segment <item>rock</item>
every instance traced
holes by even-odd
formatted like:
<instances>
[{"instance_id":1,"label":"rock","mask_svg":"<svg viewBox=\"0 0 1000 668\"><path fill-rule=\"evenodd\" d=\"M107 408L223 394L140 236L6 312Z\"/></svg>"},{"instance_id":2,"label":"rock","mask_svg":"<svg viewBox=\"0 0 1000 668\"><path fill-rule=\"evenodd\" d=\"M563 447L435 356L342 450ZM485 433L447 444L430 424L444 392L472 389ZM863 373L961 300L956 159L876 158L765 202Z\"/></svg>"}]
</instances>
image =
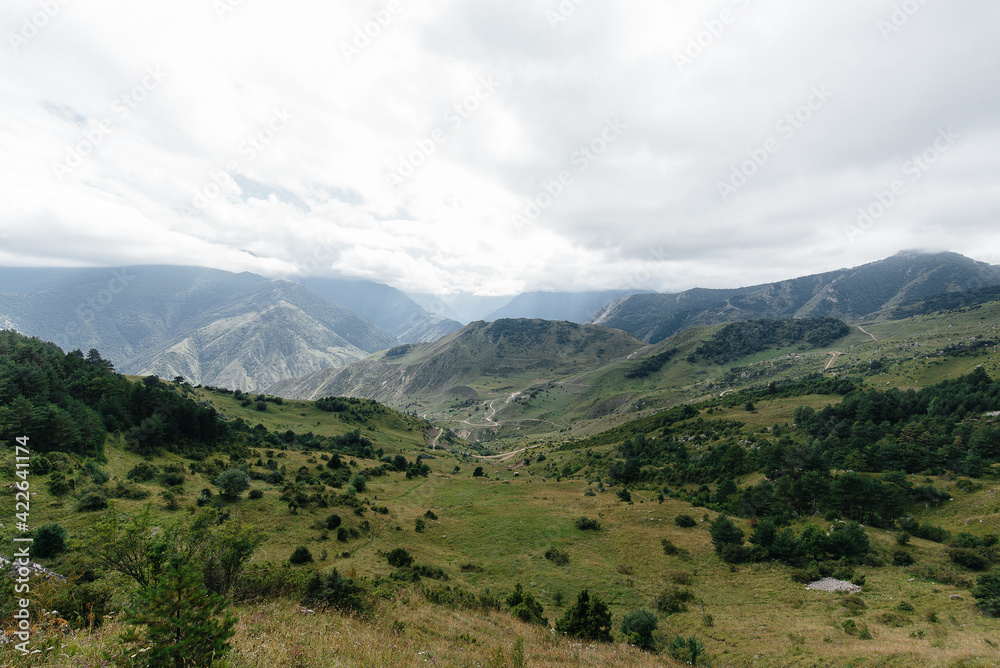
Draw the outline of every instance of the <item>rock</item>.
<instances>
[{"instance_id":1,"label":"rock","mask_svg":"<svg viewBox=\"0 0 1000 668\"><path fill-rule=\"evenodd\" d=\"M950 596L950 599L957 600L961 600L962 597L960 595L954 594Z\"/></svg>"}]
</instances>

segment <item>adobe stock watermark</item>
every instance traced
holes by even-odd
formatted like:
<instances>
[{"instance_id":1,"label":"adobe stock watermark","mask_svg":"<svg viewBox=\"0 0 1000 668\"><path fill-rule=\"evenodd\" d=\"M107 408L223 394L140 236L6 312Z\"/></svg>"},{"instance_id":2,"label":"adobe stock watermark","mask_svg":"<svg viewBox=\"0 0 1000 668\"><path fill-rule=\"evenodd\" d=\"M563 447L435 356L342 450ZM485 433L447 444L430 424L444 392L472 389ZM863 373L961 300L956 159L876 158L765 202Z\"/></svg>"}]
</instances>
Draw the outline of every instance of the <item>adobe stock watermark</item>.
<instances>
[{"instance_id":1,"label":"adobe stock watermark","mask_svg":"<svg viewBox=\"0 0 1000 668\"><path fill-rule=\"evenodd\" d=\"M909 186L919 181L943 155L949 151L961 137L953 132L952 128L939 129L935 141L920 153L913 156L902 165L901 170L905 179L895 179L883 190L873 191L874 199L866 205L858 208L858 216L855 223L845 226L845 234L850 244L867 231L895 205L909 190Z\"/></svg>"},{"instance_id":2,"label":"adobe stock watermark","mask_svg":"<svg viewBox=\"0 0 1000 668\"><path fill-rule=\"evenodd\" d=\"M727 28L736 21L738 14L732 9L727 8L722 10L716 18L707 19L702 22L703 29L689 37L683 50L674 52L673 58L680 74L685 74L685 69L706 53L725 32ZM732 0L738 10L743 11L750 7L752 0Z\"/></svg>"},{"instance_id":3,"label":"adobe stock watermark","mask_svg":"<svg viewBox=\"0 0 1000 668\"><path fill-rule=\"evenodd\" d=\"M893 5L892 11L888 19L881 19L877 22L877 26L884 39L887 40L894 34L903 28L909 21L923 6L927 4L928 0L906 0L903 2Z\"/></svg>"},{"instance_id":4,"label":"adobe stock watermark","mask_svg":"<svg viewBox=\"0 0 1000 668\"><path fill-rule=\"evenodd\" d=\"M211 172L207 181L192 194L191 206L183 205L181 212L185 218L195 217L234 183L230 172L236 172L254 159L283 132L287 129L296 117L285 108L273 110L272 115L262 128L255 133L246 137L237 150L238 157L227 161L225 168Z\"/></svg>"},{"instance_id":5,"label":"adobe stock watermark","mask_svg":"<svg viewBox=\"0 0 1000 668\"><path fill-rule=\"evenodd\" d=\"M608 120L600 132L588 142L579 146L570 156L570 163L576 170L561 170L550 179L542 182L539 191L533 196L528 198L520 212L512 214L512 222L519 233L525 226L532 223L562 195L568 187L574 183L577 174L582 174L599 158L607 152L609 148L629 126L621 121L617 116Z\"/></svg>"},{"instance_id":6,"label":"adobe stock watermark","mask_svg":"<svg viewBox=\"0 0 1000 668\"><path fill-rule=\"evenodd\" d=\"M39 10L22 18L19 32L9 31L8 40L12 50L16 53L38 35L59 13L63 6L67 5L72 0L38 0Z\"/></svg>"},{"instance_id":7,"label":"adobe stock watermark","mask_svg":"<svg viewBox=\"0 0 1000 668\"><path fill-rule=\"evenodd\" d=\"M168 75L159 64L145 68L145 75L140 82L115 100L111 105L110 114L95 124L90 125L82 130L83 139L66 147L63 162L53 161L52 166L55 175L60 182L68 174L83 164L85 158L93 153L116 128L116 123L126 120L162 83Z\"/></svg>"},{"instance_id":8,"label":"adobe stock watermark","mask_svg":"<svg viewBox=\"0 0 1000 668\"><path fill-rule=\"evenodd\" d=\"M552 30L555 30L561 24L567 21L570 17L574 15L578 8L587 2L587 0L561 0L554 10L552 9L546 11L545 16Z\"/></svg>"},{"instance_id":9,"label":"adobe stock watermark","mask_svg":"<svg viewBox=\"0 0 1000 668\"><path fill-rule=\"evenodd\" d=\"M373 13L371 20L355 27L353 37L350 42L341 42L340 49L347 63L351 63L353 59L370 46L373 40L379 37L384 31L403 10L402 0L390 0L383 8Z\"/></svg>"},{"instance_id":10,"label":"adobe stock watermark","mask_svg":"<svg viewBox=\"0 0 1000 668\"><path fill-rule=\"evenodd\" d=\"M773 126L780 136L767 138L761 145L747 149L747 159L732 166L729 178L725 181L718 181L716 186L723 203L744 186L767 164L771 157L780 151L784 144L798 133L834 95L824 84L812 88L805 101L795 109L779 118Z\"/></svg>"},{"instance_id":11,"label":"adobe stock watermark","mask_svg":"<svg viewBox=\"0 0 1000 668\"><path fill-rule=\"evenodd\" d=\"M399 154L396 170L387 171L384 176L388 184L395 186L401 184L412 175L436 153L438 147L448 139L449 133L457 131L497 90L499 83L491 74L480 78L474 92L448 108L441 116L447 127L437 127L426 137L414 142L415 148L405 155Z\"/></svg>"}]
</instances>

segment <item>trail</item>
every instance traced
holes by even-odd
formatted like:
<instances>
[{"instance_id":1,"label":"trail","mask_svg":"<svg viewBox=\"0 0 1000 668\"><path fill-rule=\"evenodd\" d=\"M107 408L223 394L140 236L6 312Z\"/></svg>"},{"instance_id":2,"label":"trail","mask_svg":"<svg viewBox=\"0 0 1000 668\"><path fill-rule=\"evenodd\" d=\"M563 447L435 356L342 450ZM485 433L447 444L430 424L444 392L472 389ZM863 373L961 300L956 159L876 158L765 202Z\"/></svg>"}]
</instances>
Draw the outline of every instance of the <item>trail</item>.
<instances>
[{"instance_id":1,"label":"trail","mask_svg":"<svg viewBox=\"0 0 1000 668\"><path fill-rule=\"evenodd\" d=\"M869 336L876 342L880 341L879 340L876 336L867 331L862 327L858 324L858 329L865 334Z\"/></svg>"},{"instance_id":2,"label":"trail","mask_svg":"<svg viewBox=\"0 0 1000 668\"><path fill-rule=\"evenodd\" d=\"M842 355L843 353L839 351L829 351L830 358L825 367L824 366L824 371L828 370L832 366L836 360L838 356Z\"/></svg>"},{"instance_id":3,"label":"trail","mask_svg":"<svg viewBox=\"0 0 1000 668\"><path fill-rule=\"evenodd\" d=\"M484 459L500 461L511 458L519 453L535 448L540 447L540 444L529 446L508 452L496 455L471 455L477 458Z\"/></svg>"}]
</instances>

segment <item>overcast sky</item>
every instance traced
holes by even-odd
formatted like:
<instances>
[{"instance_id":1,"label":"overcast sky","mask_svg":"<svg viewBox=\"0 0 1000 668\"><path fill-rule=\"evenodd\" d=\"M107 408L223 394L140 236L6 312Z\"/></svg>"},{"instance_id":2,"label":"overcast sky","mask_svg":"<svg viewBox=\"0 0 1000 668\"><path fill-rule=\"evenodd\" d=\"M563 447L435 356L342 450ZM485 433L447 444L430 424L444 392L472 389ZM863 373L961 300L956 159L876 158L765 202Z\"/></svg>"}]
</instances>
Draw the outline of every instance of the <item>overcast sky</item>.
<instances>
[{"instance_id":1,"label":"overcast sky","mask_svg":"<svg viewBox=\"0 0 1000 668\"><path fill-rule=\"evenodd\" d=\"M525 291L630 288L663 290L748 285L875 261L903 249L951 250L1000 264L1000 7L994 0L846 0L796 3L776 0L537 0L459 1L175 0L154 3L99 0L8 0L0 5L0 189L0 265L120 266L126 264L194 264L282 277L296 274L360 276L415 292L509 294Z\"/></svg>"}]
</instances>

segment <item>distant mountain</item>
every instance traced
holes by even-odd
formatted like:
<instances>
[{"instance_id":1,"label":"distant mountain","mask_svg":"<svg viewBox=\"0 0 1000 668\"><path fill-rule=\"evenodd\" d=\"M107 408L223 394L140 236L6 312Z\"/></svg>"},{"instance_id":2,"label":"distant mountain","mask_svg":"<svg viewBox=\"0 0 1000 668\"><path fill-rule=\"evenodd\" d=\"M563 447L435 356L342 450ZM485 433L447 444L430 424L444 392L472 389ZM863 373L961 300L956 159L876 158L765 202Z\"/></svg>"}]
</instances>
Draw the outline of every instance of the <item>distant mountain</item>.
<instances>
[{"instance_id":1,"label":"distant mountain","mask_svg":"<svg viewBox=\"0 0 1000 668\"><path fill-rule=\"evenodd\" d=\"M735 289L694 289L676 294L638 294L618 300L600 310L589 322L623 330L653 344L689 327L763 318L832 317L852 321L890 318L898 306L945 293L975 290L1000 283L1000 267L972 260L956 253L927 253L904 251L884 260L849 269L844 269L768 284Z\"/></svg>"},{"instance_id":2,"label":"distant mountain","mask_svg":"<svg viewBox=\"0 0 1000 668\"><path fill-rule=\"evenodd\" d=\"M549 320L561 320L579 323L584 323L590 320L598 310L614 301L635 293L635 290L613 290L609 291L571 293L553 292L537 292L523 293L517 296L507 304L486 316L484 320L491 321L504 318L539 318Z\"/></svg>"},{"instance_id":3,"label":"distant mountain","mask_svg":"<svg viewBox=\"0 0 1000 668\"><path fill-rule=\"evenodd\" d=\"M475 399L478 394L469 385L480 385L483 378L510 380L519 379L527 384L540 377L563 377L601 366L643 347L642 343L629 334L599 326L542 320L503 319L490 323L478 321L433 343L403 345L380 353L341 369L324 369L303 377L277 382L267 392L288 398L312 399L337 395L364 397L399 406L415 398L434 401L447 397L464 400Z\"/></svg>"},{"instance_id":4,"label":"distant mountain","mask_svg":"<svg viewBox=\"0 0 1000 668\"><path fill-rule=\"evenodd\" d=\"M387 285L359 279L342 279L310 277L299 281L305 286L335 302L353 310L369 319L384 330L397 337L399 343L427 342L433 341L464 326L460 322L429 312L402 292Z\"/></svg>"},{"instance_id":5,"label":"distant mountain","mask_svg":"<svg viewBox=\"0 0 1000 668\"><path fill-rule=\"evenodd\" d=\"M180 375L193 382L255 391L277 380L343 364L396 345L397 340L369 320L299 284L246 273L237 274L208 268L167 266L138 266L121 268L49 269L0 268L0 326L56 343L65 350L96 348L123 373L172 377Z\"/></svg>"},{"instance_id":6,"label":"distant mountain","mask_svg":"<svg viewBox=\"0 0 1000 668\"><path fill-rule=\"evenodd\" d=\"M466 293L442 296L418 293L407 293L408 296L429 312L447 317L465 324L476 321L486 320L489 315L511 301L513 297L509 295L503 296L478 295Z\"/></svg>"}]
</instances>

